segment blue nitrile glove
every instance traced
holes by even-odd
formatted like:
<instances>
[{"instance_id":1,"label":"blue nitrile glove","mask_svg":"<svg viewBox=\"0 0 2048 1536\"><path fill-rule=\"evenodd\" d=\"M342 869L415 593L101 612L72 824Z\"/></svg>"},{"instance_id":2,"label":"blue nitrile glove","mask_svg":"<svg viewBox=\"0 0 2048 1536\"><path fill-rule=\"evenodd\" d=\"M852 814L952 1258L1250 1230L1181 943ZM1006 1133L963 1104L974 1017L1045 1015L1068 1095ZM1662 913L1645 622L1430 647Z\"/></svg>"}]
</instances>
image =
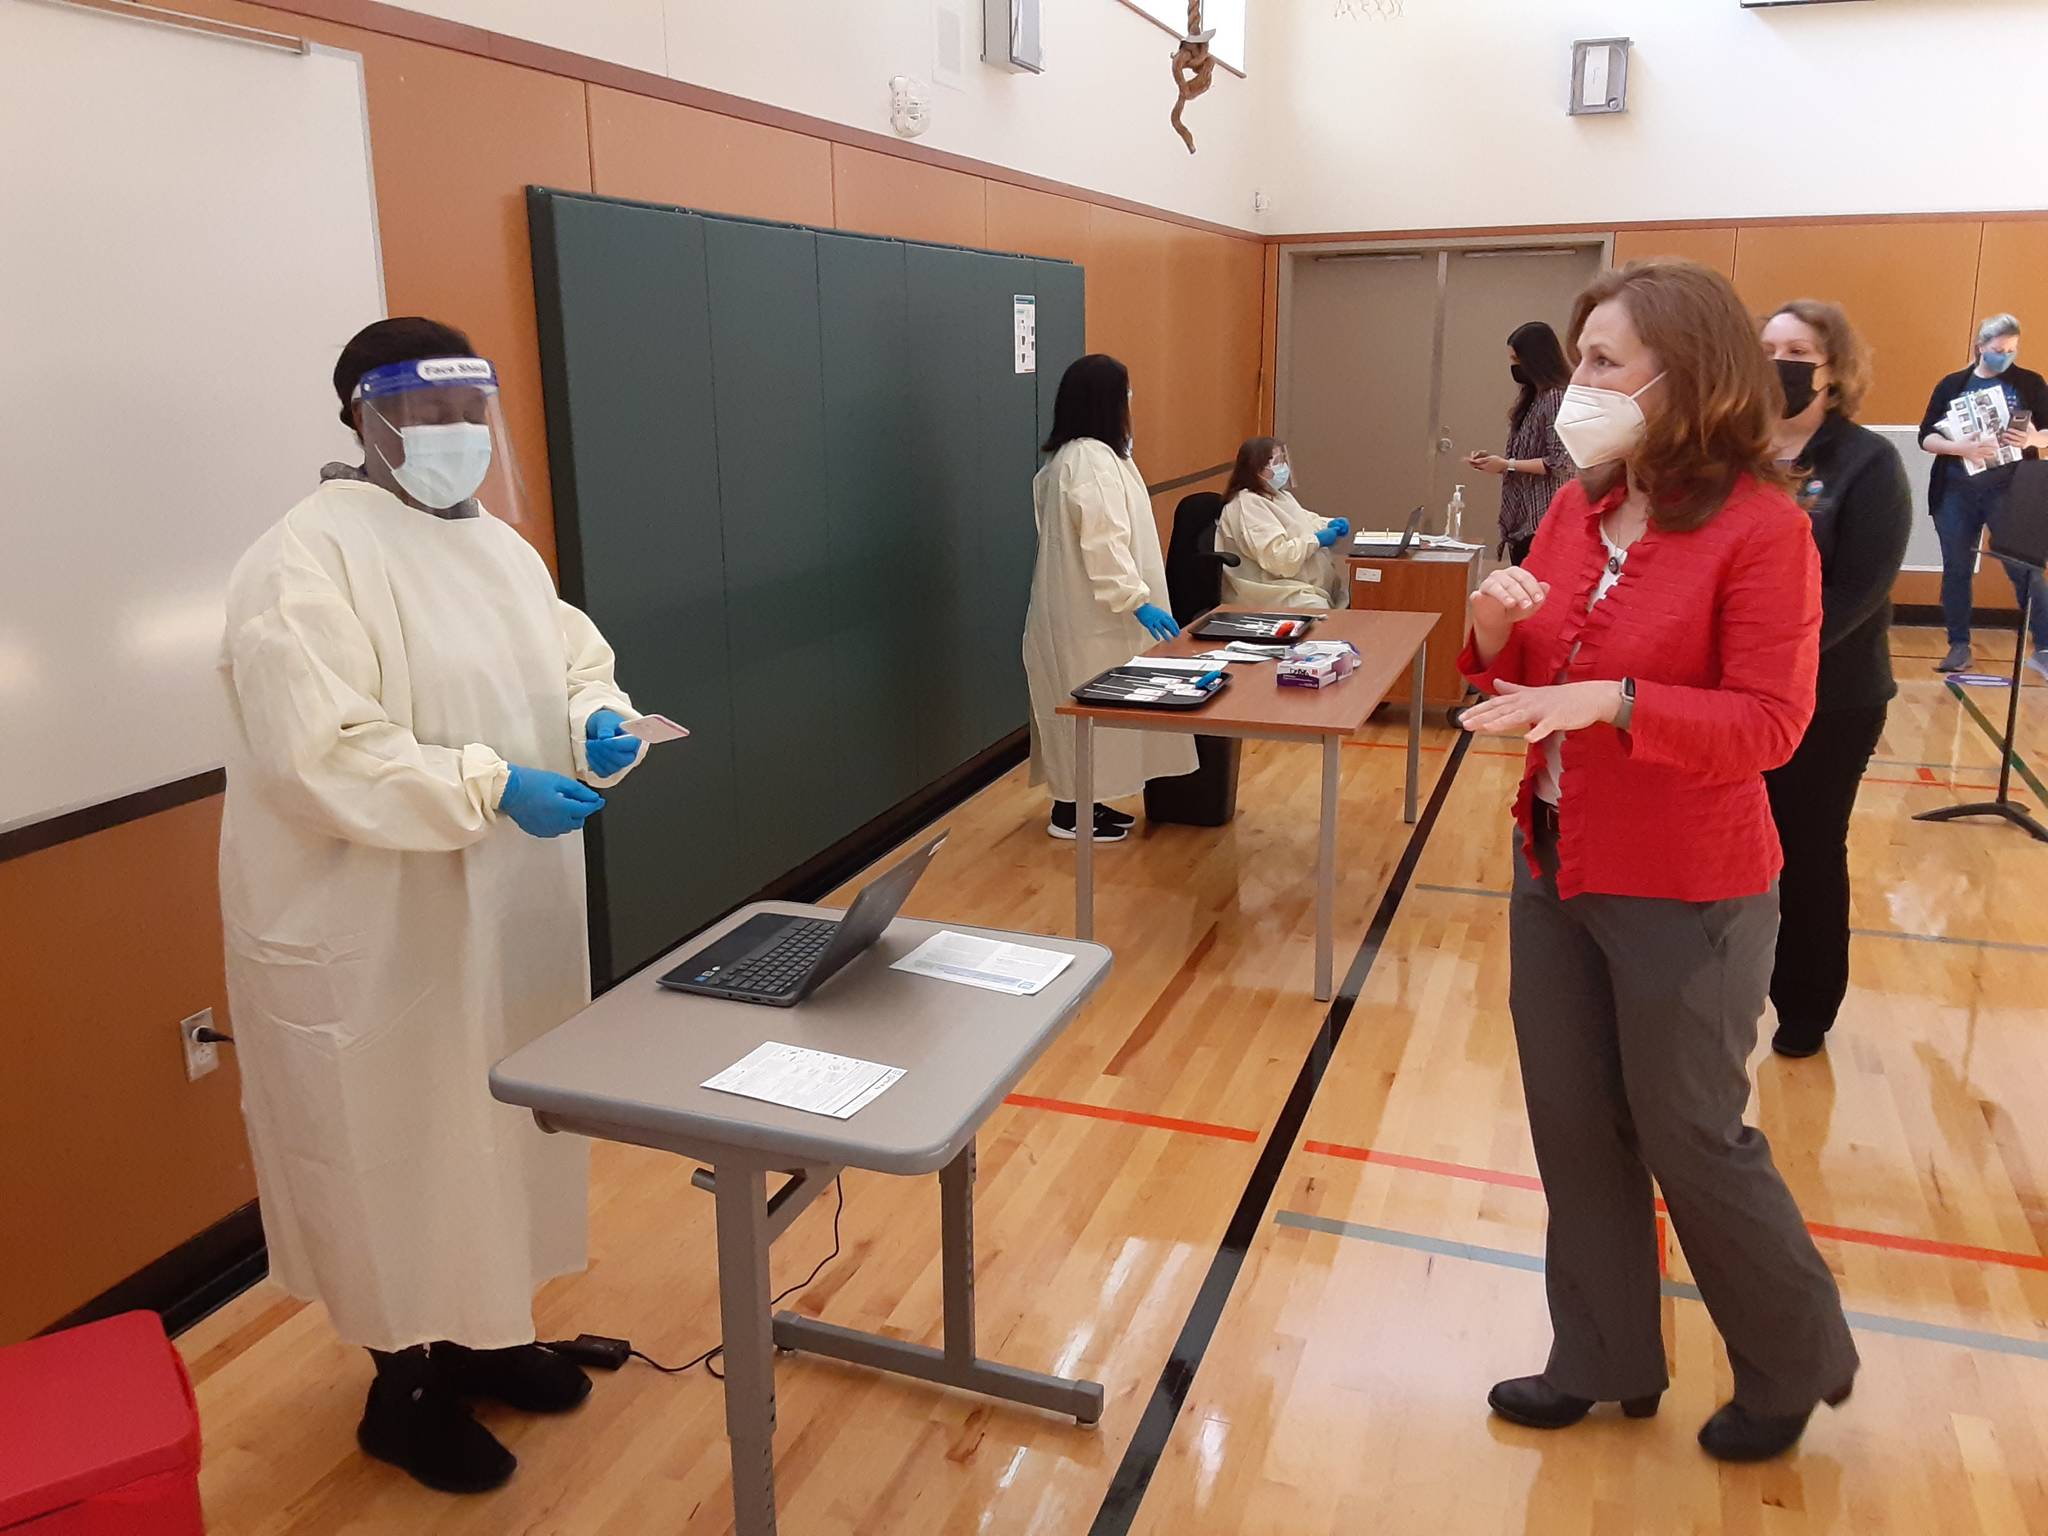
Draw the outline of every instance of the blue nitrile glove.
<instances>
[{"instance_id":1,"label":"blue nitrile glove","mask_svg":"<svg viewBox=\"0 0 2048 1536\"><path fill-rule=\"evenodd\" d=\"M1350 527L1348 520L1341 518L1333 520L1318 532L1315 537L1321 547L1327 549L1349 535Z\"/></svg>"},{"instance_id":2,"label":"blue nitrile glove","mask_svg":"<svg viewBox=\"0 0 2048 1536\"><path fill-rule=\"evenodd\" d=\"M547 770L511 766L499 808L525 832L538 838L552 838L582 829L584 822L606 804L601 794L576 780Z\"/></svg>"},{"instance_id":3,"label":"blue nitrile glove","mask_svg":"<svg viewBox=\"0 0 2048 1536\"><path fill-rule=\"evenodd\" d=\"M1135 615L1139 621L1156 640L1170 640L1179 635L1181 629L1169 613L1152 603L1145 603L1137 609Z\"/></svg>"},{"instance_id":4,"label":"blue nitrile glove","mask_svg":"<svg viewBox=\"0 0 2048 1536\"><path fill-rule=\"evenodd\" d=\"M1351 534L1352 528L1347 518L1340 517L1331 520L1330 525L1336 532L1340 539Z\"/></svg>"},{"instance_id":5,"label":"blue nitrile glove","mask_svg":"<svg viewBox=\"0 0 2048 1536\"><path fill-rule=\"evenodd\" d=\"M589 717L586 727L586 755L591 775L600 778L608 778L631 766L638 756L642 743L640 739L625 732L623 716L610 709L600 709Z\"/></svg>"}]
</instances>

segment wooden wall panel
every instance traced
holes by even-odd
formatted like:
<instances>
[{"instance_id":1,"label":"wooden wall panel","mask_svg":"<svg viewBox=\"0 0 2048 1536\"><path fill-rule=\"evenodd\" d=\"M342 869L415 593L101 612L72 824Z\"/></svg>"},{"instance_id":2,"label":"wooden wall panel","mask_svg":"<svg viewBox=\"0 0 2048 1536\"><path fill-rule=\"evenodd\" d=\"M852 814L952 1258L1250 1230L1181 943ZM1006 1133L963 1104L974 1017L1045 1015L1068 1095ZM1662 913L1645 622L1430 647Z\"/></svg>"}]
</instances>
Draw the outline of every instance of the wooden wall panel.
<instances>
[{"instance_id":1,"label":"wooden wall panel","mask_svg":"<svg viewBox=\"0 0 2048 1536\"><path fill-rule=\"evenodd\" d=\"M1255 433L1271 435L1276 418L1276 398L1280 251L1277 243L1265 246L1262 275L1263 297L1261 316L1261 355Z\"/></svg>"},{"instance_id":2,"label":"wooden wall panel","mask_svg":"<svg viewBox=\"0 0 2048 1536\"><path fill-rule=\"evenodd\" d=\"M0 1345L34 1333L256 1197L241 1124L233 1050L221 1048L222 1067L197 1083L186 1082L176 1021L209 1006L228 1028L215 863L221 802L215 797L0 864L0 984L11 1050L0 1080L0 1202L7 1250L0 1287Z\"/></svg>"},{"instance_id":3,"label":"wooden wall panel","mask_svg":"<svg viewBox=\"0 0 2048 1536\"><path fill-rule=\"evenodd\" d=\"M460 325L499 369L502 403L534 514L521 529L553 564L554 538L525 193L528 184L589 191L589 152L581 83L427 46L380 38L365 55L388 303L393 314L422 313Z\"/></svg>"},{"instance_id":4,"label":"wooden wall panel","mask_svg":"<svg viewBox=\"0 0 2048 1536\"><path fill-rule=\"evenodd\" d=\"M2044 366L2040 353L2048 350L2048 220L1988 221L1984 224L1972 318L1976 320L2000 312L2013 312L2026 329L2022 341L2035 349L2035 355L2027 360L2038 370Z\"/></svg>"},{"instance_id":5,"label":"wooden wall panel","mask_svg":"<svg viewBox=\"0 0 2048 1536\"><path fill-rule=\"evenodd\" d=\"M1616 232L1611 259L1617 267L1639 260L1676 257L1699 262L1733 278L1735 268L1737 231L1733 226L1666 230L1633 230Z\"/></svg>"},{"instance_id":6,"label":"wooden wall panel","mask_svg":"<svg viewBox=\"0 0 2048 1536\"><path fill-rule=\"evenodd\" d=\"M1086 314L1089 349L1119 357L1131 369L1136 460L1149 481L1155 483L1203 466L1185 448L1190 439L1173 413L1180 390L1171 373L1167 336L1172 322L1167 276L1172 244L1169 226L1117 210L1098 207L1091 210L1092 237L1087 270Z\"/></svg>"},{"instance_id":7,"label":"wooden wall panel","mask_svg":"<svg viewBox=\"0 0 2048 1536\"><path fill-rule=\"evenodd\" d=\"M1001 182L987 183L987 245L990 249L1068 261L1085 266L1089 260L1093 206L1074 198L1017 187Z\"/></svg>"},{"instance_id":8,"label":"wooden wall panel","mask_svg":"<svg viewBox=\"0 0 2048 1536\"><path fill-rule=\"evenodd\" d=\"M1203 339L1197 350L1196 375L1214 380L1207 392L1215 415L1203 423L1207 436L1200 449L1212 464L1233 458L1240 441L1259 432L1264 320L1264 251L1260 245L1217 236L1204 236L1207 242L1193 313L1205 317L1194 329Z\"/></svg>"},{"instance_id":9,"label":"wooden wall panel","mask_svg":"<svg viewBox=\"0 0 2048 1536\"><path fill-rule=\"evenodd\" d=\"M1935 380L1965 362L1974 306L1982 225L1976 222L1898 222L1871 225L1745 226L1738 235L1735 283L1748 306L1760 313L1790 298L1813 297L1841 303L1874 351L1875 383L1860 415L1869 424L1918 423Z\"/></svg>"},{"instance_id":10,"label":"wooden wall panel","mask_svg":"<svg viewBox=\"0 0 2048 1536\"><path fill-rule=\"evenodd\" d=\"M986 181L980 177L836 143L832 148L836 222L838 228L902 239L978 247L987 245Z\"/></svg>"},{"instance_id":11,"label":"wooden wall panel","mask_svg":"<svg viewBox=\"0 0 2048 1536\"><path fill-rule=\"evenodd\" d=\"M832 146L821 139L594 84L588 89L592 190L603 195L672 203L724 214L827 226L834 223Z\"/></svg>"}]
</instances>

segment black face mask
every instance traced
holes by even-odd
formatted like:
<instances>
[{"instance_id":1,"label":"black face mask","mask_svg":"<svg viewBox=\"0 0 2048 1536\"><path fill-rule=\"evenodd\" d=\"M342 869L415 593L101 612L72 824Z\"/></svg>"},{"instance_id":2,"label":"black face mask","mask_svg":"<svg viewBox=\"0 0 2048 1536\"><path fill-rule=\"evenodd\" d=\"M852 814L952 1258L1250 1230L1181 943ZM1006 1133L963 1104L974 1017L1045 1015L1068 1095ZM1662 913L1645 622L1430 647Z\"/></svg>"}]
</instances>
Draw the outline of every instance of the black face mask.
<instances>
[{"instance_id":1,"label":"black face mask","mask_svg":"<svg viewBox=\"0 0 2048 1536\"><path fill-rule=\"evenodd\" d=\"M1511 365L1511 377L1516 384L1526 386L1530 381L1526 370L1519 362Z\"/></svg>"},{"instance_id":2,"label":"black face mask","mask_svg":"<svg viewBox=\"0 0 2048 1536\"><path fill-rule=\"evenodd\" d=\"M1777 359L1775 364L1785 399L1784 419L1799 416L1814 401L1817 391L1813 381L1819 363L1808 360Z\"/></svg>"}]
</instances>

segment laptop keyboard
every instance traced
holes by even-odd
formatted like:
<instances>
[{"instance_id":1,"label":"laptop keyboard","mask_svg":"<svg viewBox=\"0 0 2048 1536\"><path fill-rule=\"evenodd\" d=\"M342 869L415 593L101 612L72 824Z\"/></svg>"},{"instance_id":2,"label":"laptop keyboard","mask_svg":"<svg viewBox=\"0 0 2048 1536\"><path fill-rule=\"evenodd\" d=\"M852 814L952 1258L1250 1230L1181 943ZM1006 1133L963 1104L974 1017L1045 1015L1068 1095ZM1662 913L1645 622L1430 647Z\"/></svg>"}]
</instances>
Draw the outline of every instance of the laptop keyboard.
<instances>
[{"instance_id":1,"label":"laptop keyboard","mask_svg":"<svg viewBox=\"0 0 2048 1536\"><path fill-rule=\"evenodd\" d=\"M777 996L793 991L816 965L840 925L834 920L806 920L790 928L772 947L738 964L721 979L721 984L730 990Z\"/></svg>"}]
</instances>

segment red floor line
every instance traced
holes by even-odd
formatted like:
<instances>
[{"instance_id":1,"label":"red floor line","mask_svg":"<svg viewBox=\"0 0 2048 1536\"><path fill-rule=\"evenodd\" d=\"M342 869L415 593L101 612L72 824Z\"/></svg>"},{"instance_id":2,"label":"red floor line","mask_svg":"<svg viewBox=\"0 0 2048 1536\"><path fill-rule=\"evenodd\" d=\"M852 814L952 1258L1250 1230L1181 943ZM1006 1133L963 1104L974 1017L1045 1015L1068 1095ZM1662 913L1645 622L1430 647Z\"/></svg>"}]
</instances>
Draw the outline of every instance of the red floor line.
<instances>
[{"instance_id":1,"label":"red floor line","mask_svg":"<svg viewBox=\"0 0 2048 1536\"><path fill-rule=\"evenodd\" d=\"M1932 777L1910 779L1868 775L1863 775L1862 783L1900 786L1917 788L1940 787L1971 791L1995 791L1996 786L1992 784L1979 785L1959 782L1948 784Z\"/></svg>"},{"instance_id":2,"label":"red floor line","mask_svg":"<svg viewBox=\"0 0 2048 1536\"><path fill-rule=\"evenodd\" d=\"M1013 1093L1004 1101L1011 1105L1209 1137L1245 1143L1256 1143L1261 1135L1257 1130L1164 1116L1072 1101Z\"/></svg>"},{"instance_id":3,"label":"red floor line","mask_svg":"<svg viewBox=\"0 0 2048 1536\"><path fill-rule=\"evenodd\" d=\"M2020 1269L2048 1272L2048 1257L2039 1255L1819 1223L1808 1223L1809 1230L1817 1237L1881 1249L1957 1259ZM1503 1187L1541 1191L1541 1181L1533 1176L1320 1141L1305 1141L1304 1151ZM1660 1199L1656 1207L1661 1214L1667 1208Z\"/></svg>"}]
</instances>

